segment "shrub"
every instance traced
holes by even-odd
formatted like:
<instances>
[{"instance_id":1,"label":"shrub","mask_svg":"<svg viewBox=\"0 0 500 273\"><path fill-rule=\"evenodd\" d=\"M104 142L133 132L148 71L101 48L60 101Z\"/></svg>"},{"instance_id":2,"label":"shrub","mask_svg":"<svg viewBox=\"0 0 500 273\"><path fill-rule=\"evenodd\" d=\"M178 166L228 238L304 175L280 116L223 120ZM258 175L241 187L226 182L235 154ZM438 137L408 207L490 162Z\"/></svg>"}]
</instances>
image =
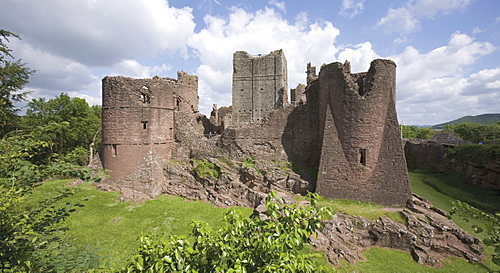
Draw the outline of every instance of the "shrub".
<instances>
[{"instance_id":1,"label":"shrub","mask_svg":"<svg viewBox=\"0 0 500 273\"><path fill-rule=\"evenodd\" d=\"M191 242L185 237L156 238L146 235L141 237L141 243L136 254L128 262L122 272L323 272L327 269L316 264L312 258L314 254L305 254L300 251L309 240L310 236L323 226L321 220L331 215L331 210L324 208L318 209L314 207L316 195L309 195L312 206L286 205L283 200L277 197L276 192L271 192L266 200L266 213L267 219L251 218L244 217L233 211L228 212L225 217L226 225L218 230L214 230L207 225L198 221L193 222L192 235L195 241Z\"/></svg>"},{"instance_id":2,"label":"shrub","mask_svg":"<svg viewBox=\"0 0 500 273\"><path fill-rule=\"evenodd\" d=\"M211 177L218 178L220 174L220 170L219 169L216 165L212 163L207 161L195 160L194 162L194 166L192 169L193 174L198 178L204 178Z\"/></svg>"}]
</instances>

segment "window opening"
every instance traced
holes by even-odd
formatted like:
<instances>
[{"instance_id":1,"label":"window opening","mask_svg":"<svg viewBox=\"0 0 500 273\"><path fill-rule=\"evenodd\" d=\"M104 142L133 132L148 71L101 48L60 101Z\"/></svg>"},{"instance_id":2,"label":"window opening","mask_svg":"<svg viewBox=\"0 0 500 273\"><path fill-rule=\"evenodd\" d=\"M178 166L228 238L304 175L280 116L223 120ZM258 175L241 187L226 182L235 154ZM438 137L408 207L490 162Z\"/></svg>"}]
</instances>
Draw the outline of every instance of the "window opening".
<instances>
[{"instance_id":1,"label":"window opening","mask_svg":"<svg viewBox=\"0 0 500 273\"><path fill-rule=\"evenodd\" d=\"M141 121L142 125L142 128L145 132L147 129L147 127L148 121Z\"/></svg>"},{"instance_id":2,"label":"window opening","mask_svg":"<svg viewBox=\"0 0 500 273\"><path fill-rule=\"evenodd\" d=\"M148 87L144 86L141 87L140 96L139 95L141 103L150 103L150 97L149 92L150 92Z\"/></svg>"},{"instance_id":3,"label":"window opening","mask_svg":"<svg viewBox=\"0 0 500 273\"><path fill-rule=\"evenodd\" d=\"M116 148L116 144L111 144L112 156L112 157L116 157L117 153Z\"/></svg>"},{"instance_id":4,"label":"window opening","mask_svg":"<svg viewBox=\"0 0 500 273\"><path fill-rule=\"evenodd\" d=\"M364 166L366 166L366 149L360 149L359 152L359 163Z\"/></svg>"}]
</instances>

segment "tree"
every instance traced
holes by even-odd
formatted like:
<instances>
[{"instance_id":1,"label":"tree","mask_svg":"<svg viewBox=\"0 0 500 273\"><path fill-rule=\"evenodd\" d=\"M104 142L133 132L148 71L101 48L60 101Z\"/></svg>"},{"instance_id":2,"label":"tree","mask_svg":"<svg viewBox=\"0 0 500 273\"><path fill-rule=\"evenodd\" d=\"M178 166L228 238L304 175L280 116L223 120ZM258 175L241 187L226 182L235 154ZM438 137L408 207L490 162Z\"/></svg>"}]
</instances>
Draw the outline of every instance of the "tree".
<instances>
[{"instance_id":1,"label":"tree","mask_svg":"<svg viewBox=\"0 0 500 273\"><path fill-rule=\"evenodd\" d=\"M40 136L43 139L51 139L54 143L52 152L65 157L68 161L82 165L88 164L89 151L91 146L96 150L100 147L100 142L96 143L99 138L96 137L101 128L101 106L89 106L85 99L77 98L72 98L63 93L53 99L45 100L44 98L34 99L28 103L26 113L22 118L20 122L21 127L27 130L33 130L38 127L53 123L57 124L68 123L67 127L52 128L52 131Z\"/></svg>"},{"instance_id":2,"label":"tree","mask_svg":"<svg viewBox=\"0 0 500 273\"><path fill-rule=\"evenodd\" d=\"M19 58L17 61L11 53L12 50L8 48L6 42L10 42L8 37L12 37L20 39L18 35L8 31L0 29L0 137L1 137L16 127L18 117L16 113L19 110L15 107L14 103L25 99L27 92L20 92L28 82L30 75L34 74L35 70L30 69L24 62L23 64Z\"/></svg>"},{"instance_id":3,"label":"tree","mask_svg":"<svg viewBox=\"0 0 500 273\"><path fill-rule=\"evenodd\" d=\"M490 125L486 125L477 123L466 123L468 122L455 125L449 125L445 126L445 130L451 133L460 137L465 140L470 141L474 143L495 144L500 140L500 123L498 122Z\"/></svg>"},{"instance_id":4,"label":"tree","mask_svg":"<svg viewBox=\"0 0 500 273\"><path fill-rule=\"evenodd\" d=\"M408 126L402 125L402 130L403 138L408 139L430 139L434 137L435 133L432 129L428 128L420 128L417 126Z\"/></svg>"},{"instance_id":5,"label":"tree","mask_svg":"<svg viewBox=\"0 0 500 273\"><path fill-rule=\"evenodd\" d=\"M39 136L67 125L53 123L46 126L40 126L30 132L18 130L9 132L0 140L0 272L70 272L83 272L79 267L81 263L75 263L75 257L87 256L94 268L100 259L96 254L79 250L69 244L69 240L64 240L64 234L57 224L65 219L73 209L71 204L61 205L55 205L57 200L71 194L76 189L63 189L37 202L28 198L33 187L44 180L55 176L76 177L86 180L98 181L100 174L85 168L51 159L48 155L52 145L51 141L40 140Z\"/></svg>"}]
</instances>

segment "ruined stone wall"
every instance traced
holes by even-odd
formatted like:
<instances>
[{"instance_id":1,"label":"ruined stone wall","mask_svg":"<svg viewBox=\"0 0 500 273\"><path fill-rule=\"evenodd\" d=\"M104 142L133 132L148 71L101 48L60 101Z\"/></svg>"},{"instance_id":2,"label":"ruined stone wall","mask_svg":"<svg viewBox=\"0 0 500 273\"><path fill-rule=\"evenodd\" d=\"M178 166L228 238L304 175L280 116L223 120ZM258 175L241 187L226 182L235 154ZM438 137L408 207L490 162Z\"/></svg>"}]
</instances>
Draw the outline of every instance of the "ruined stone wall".
<instances>
[{"instance_id":1,"label":"ruined stone wall","mask_svg":"<svg viewBox=\"0 0 500 273\"><path fill-rule=\"evenodd\" d=\"M266 55L254 57L243 51L238 51L233 54L233 76L232 95L233 117L233 124L239 124L255 122L264 119L272 110L283 108L286 104L288 100L287 95L288 90L287 81L287 66L286 59L282 50L278 50Z\"/></svg>"},{"instance_id":2,"label":"ruined stone wall","mask_svg":"<svg viewBox=\"0 0 500 273\"><path fill-rule=\"evenodd\" d=\"M177 84L176 88L175 95L176 110L187 113L198 113L199 96L198 95L198 77L195 75L189 75L183 71L177 71Z\"/></svg>"},{"instance_id":3,"label":"ruined stone wall","mask_svg":"<svg viewBox=\"0 0 500 273\"><path fill-rule=\"evenodd\" d=\"M166 160L171 159L173 144L174 110L190 113L198 112L197 77L191 76L184 72L178 72L178 79L154 77L150 79L135 79L123 77L105 77L102 82L102 92L103 102L102 106L103 116L102 122L103 134L103 145L101 156L104 168L112 170L110 180L122 180L135 171L143 172L138 169L146 155Z\"/></svg>"},{"instance_id":4,"label":"ruined stone wall","mask_svg":"<svg viewBox=\"0 0 500 273\"><path fill-rule=\"evenodd\" d=\"M326 65L321 71L318 78L319 140L321 144L321 155L316 190L320 195L331 198L341 198L375 202L390 205L396 205L403 206L411 196L406 166L395 107L396 67L395 63L389 60L378 60L372 62L369 71L365 73L351 74L349 64L334 63Z\"/></svg>"},{"instance_id":5,"label":"ruined stone wall","mask_svg":"<svg viewBox=\"0 0 500 273\"><path fill-rule=\"evenodd\" d=\"M290 98L291 104L296 105L298 105L305 104L307 100L306 101L306 96L305 92L306 86L302 84L298 84L296 88L291 90Z\"/></svg>"}]
</instances>

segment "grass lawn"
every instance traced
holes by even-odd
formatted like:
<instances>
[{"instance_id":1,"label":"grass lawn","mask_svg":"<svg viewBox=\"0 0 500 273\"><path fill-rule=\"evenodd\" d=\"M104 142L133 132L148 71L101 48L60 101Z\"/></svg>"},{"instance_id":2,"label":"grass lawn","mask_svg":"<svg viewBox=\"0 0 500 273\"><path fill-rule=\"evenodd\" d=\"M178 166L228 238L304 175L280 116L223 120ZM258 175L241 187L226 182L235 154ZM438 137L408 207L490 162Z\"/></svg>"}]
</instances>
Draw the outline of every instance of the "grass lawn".
<instances>
[{"instance_id":1,"label":"grass lawn","mask_svg":"<svg viewBox=\"0 0 500 273\"><path fill-rule=\"evenodd\" d=\"M152 233L170 235L188 235L191 229L189 225L192 219L202 220L214 227L221 225L224 213L230 209L242 210L242 214L251 214L252 210L245 208L233 208L221 209L199 201L188 201L182 198L173 196L161 196L156 199L137 204L117 201L118 193L114 192L103 192L96 190L89 182L71 188L75 189L75 194L58 201L62 205L68 204L77 210L62 224L68 228L67 234L73 238L75 245L83 247L90 245L100 256L105 257L105 263L112 266L123 265L126 260L136 249L139 236L144 233ZM481 264L471 264L461 259L450 259L443 268L431 268L419 265L412 260L409 254L394 250L373 248L364 252L367 261L352 265L345 262L342 267L331 271L346 272L488 272L487 268ZM336 211L341 210L349 214L358 215L373 219L383 216L387 216L398 221L402 220L398 212L388 212L381 210L382 206L376 204L346 200L332 200L324 199L317 204L331 207ZM439 192L424 182L424 179L438 179L431 174L417 173L410 173L412 191L429 200L436 206L447 211L451 210L451 202L453 198ZM34 200L40 200L43 196L51 194L59 188L66 188L70 180L60 180L47 182L37 187L30 197ZM473 231L469 228L472 223L467 223L460 218L456 217L452 219L469 232ZM486 264L490 269L500 270L488 260ZM321 262L326 263L326 259L318 258Z\"/></svg>"},{"instance_id":2,"label":"grass lawn","mask_svg":"<svg viewBox=\"0 0 500 273\"><path fill-rule=\"evenodd\" d=\"M164 195L159 198L134 205L128 202L117 201L118 193L114 192L104 192L96 190L91 184L86 183L78 186L74 195L61 200L60 204L71 203L76 210L63 225L68 228L67 234L73 238L75 244L81 247L90 245L103 257L107 257L106 262L113 266L122 265L133 253L137 247L138 237L144 233L154 233L162 235L188 235L191 230L189 225L193 219L205 221L213 227L221 225L224 213L230 208L221 209L200 201L189 201L180 197ZM36 188L32 197L36 199L66 184L72 180L59 180L45 183ZM250 215L253 210L246 208L234 208L242 211L242 213Z\"/></svg>"}]
</instances>

